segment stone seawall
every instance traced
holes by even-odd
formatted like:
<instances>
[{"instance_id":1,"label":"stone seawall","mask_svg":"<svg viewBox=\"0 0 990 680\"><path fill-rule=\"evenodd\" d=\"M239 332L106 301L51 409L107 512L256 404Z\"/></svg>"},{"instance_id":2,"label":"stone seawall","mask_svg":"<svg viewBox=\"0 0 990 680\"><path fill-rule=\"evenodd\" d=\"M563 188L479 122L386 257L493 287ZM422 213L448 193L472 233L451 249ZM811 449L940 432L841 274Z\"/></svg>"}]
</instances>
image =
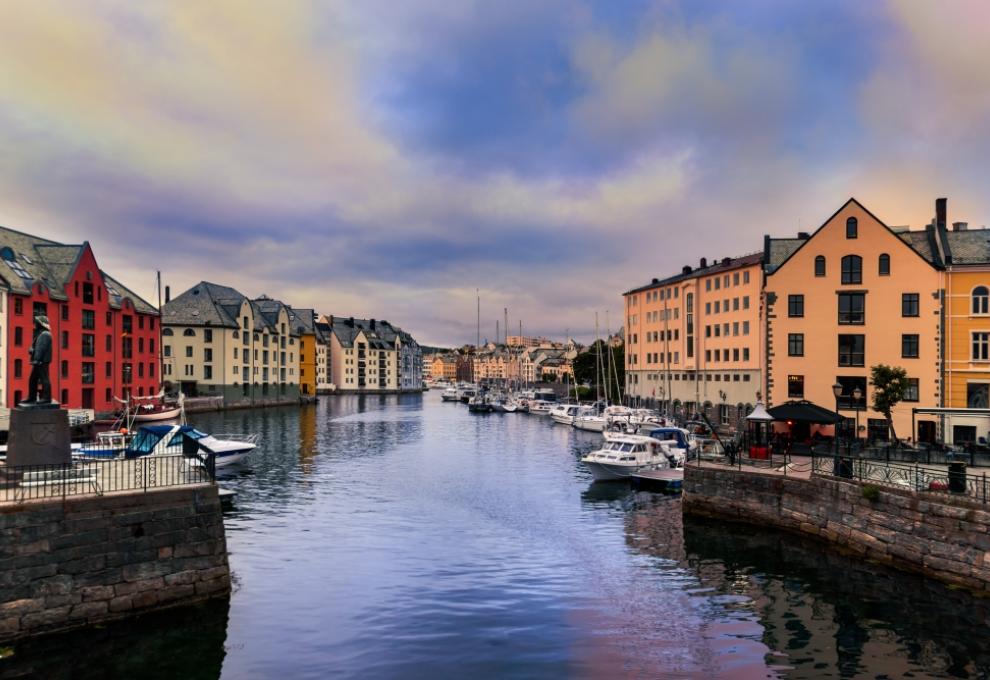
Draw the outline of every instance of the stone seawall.
<instances>
[{"instance_id":1,"label":"stone seawall","mask_svg":"<svg viewBox=\"0 0 990 680\"><path fill-rule=\"evenodd\" d=\"M875 501L864 497L864 483L813 476L810 480L729 469L689 466L685 471L683 490L683 508L686 513L773 527L819 538L871 560L938 579L944 582L974 590L990 590L990 507L964 498L945 495L925 494L881 487Z\"/></svg>"},{"instance_id":2,"label":"stone seawall","mask_svg":"<svg viewBox=\"0 0 990 680\"><path fill-rule=\"evenodd\" d=\"M152 492L80 497L0 505L0 642L106 622L153 610L227 596L230 591L230 577L220 503L216 486L198 485Z\"/></svg>"}]
</instances>

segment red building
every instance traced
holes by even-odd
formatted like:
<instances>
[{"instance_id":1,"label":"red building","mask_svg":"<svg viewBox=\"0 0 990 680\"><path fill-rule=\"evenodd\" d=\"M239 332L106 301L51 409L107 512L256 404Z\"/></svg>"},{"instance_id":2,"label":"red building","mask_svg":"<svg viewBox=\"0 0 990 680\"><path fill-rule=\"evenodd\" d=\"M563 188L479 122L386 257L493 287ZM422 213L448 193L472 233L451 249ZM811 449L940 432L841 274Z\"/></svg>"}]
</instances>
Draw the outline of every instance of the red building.
<instances>
[{"instance_id":1,"label":"red building","mask_svg":"<svg viewBox=\"0 0 990 680\"><path fill-rule=\"evenodd\" d=\"M6 406L12 407L25 398L31 369L28 356L33 336L33 318L41 313L49 318L53 340L53 359L50 369L53 399L60 401L64 407L93 409L100 414L117 409L114 397L152 395L160 389L159 349L160 343L159 313L155 308L101 270L89 244L65 245L0 227L0 276L8 289L8 302L3 312L6 323L6 387L2 397Z\"/></svg>"}]
</instances>

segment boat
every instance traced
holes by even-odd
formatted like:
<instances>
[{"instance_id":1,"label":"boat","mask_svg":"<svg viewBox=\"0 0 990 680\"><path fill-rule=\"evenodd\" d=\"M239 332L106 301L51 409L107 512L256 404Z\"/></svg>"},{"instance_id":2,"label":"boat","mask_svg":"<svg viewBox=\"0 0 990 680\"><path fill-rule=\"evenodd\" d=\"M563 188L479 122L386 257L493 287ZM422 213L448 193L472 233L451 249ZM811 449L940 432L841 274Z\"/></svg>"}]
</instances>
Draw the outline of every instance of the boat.
<instances>
[{"instance_id":1,"label":"boat","mask_svg":"<svg viewBox=\"0 0 990 680\"><path fill-rule=\"evenodd\" d=\"M472 397L468 402L468 411L474 413L490 413L496 409L489 399L487 395L482 394Z\"/></svg>"},{"instance_id":2,"label":"boat","mask_svg":"<svg viewBox=\"0 0 990 680\"><path fill-rule=\"evenodd\" d=\"M590 413L581 415L575 418L572 424L575 428L586 431L599 432L603 432L607 429L608 421L607 416L602 414Z\"/></svg>"},{"instance_id":3,"label":"boat","mask_svg":"<svg viewBox=\"0 0 990 680\"><path fill-rule=\"evenodd\" d=\"M458 400L463 403L469 403L470 399L476 396L478 392L477 388L473 385L463 385L458 388Z\"/></svg>"},{"instance_id":4,"label":"boat","mask_svg":"<svg viewBox=\"0 0 990 680\"><path fill-rule=\"evenodd\" d=\"M509 398L503 401L502 401L500 405L503 412L508 413L516 412L519 408L519 406L515 399Z\"/></svg>"},{"instance_id":5,"label":"boat","mask_svg":"<svg viewBox=\"0 0 990 680\"><path fill-rule=\"evenodd\" d=\"M178 401L170 401L166 399L164 389L155 395L145 396L130 396L129 400L116 400L125 404L125 409L130 412L130 416L133 421L138 423L147 422L156 422L179 419L183 408L182 404L183 396L180 392Z\"/></svg>"},{"instance_id":6,"label":"boat","mask_svg":"<svg viewBox=\"0 0 990 680\"><path fill-rule=\"evenodd\" d=\"M73 457L102 459L115 458L121 456L130 444L133 434L126 429L98 432L95 441L80 445L78 449L72 451Z\"/></svg>"},{"instance_id":7,"label":"boat","mask_svg":"<svg viewBox=\"0 0 990 680\"><path fill-rule=\"evenodd\" d=\"M567 425L572 425L577 417L587 415L594 413L594 408L590 406L584 406L577 404L562 404L552 408L550 414L552 419L557 423Z\"/></svg>"},{"instance_id":8,"label":"boat","mask_svg":"<svg viewBox=\"0 0 990 680\"><path fill-rule=\"evenodd\" d=\"M231 434L215 435L206 434L189 425L151 425L140 427L124 452L125 457L132 458L150 455L172 455L192 451L196 453L190 456L192 465L201 465L205 456L209 454L215 454L215 466L220 467L238 462L256 448L259 434L235 435Z\"/></svg>"},{"instance_id":9,"label":"boat","mask_svg":"<svg viewBox=\"0 0 990 680\"><path fill-rule=\"evenodd\" d=\"M623 481L629 479L632 474L644 470L655 470L678 468L678 457L672 453L669 445L663 441L648 436L623 434L609 437L602 448L591 452L580 461L588 468L596 481Z\"/></svg>"},{"instance_id":10,"label":"boat","mask_svg":"<svg viewBox=\"0 0 990 680\"><path fill-rule=\"evenodd\" d=\"M448 387L443 390L441 397L442 401L446 402L451 401L456 402L460 400L457 388L455 387Z\"/></svg>"},{"instance_id":11,"label":"boat","mask_svg":"<svg viewBox=\"0 0 990 680\"><path fill-rule=\"evenodd\" d=\"M549 415L553 404L549 402L539 399L530 399L527 404L527 409L530 414L539 415Z\"/></svg>"}]
</instances>

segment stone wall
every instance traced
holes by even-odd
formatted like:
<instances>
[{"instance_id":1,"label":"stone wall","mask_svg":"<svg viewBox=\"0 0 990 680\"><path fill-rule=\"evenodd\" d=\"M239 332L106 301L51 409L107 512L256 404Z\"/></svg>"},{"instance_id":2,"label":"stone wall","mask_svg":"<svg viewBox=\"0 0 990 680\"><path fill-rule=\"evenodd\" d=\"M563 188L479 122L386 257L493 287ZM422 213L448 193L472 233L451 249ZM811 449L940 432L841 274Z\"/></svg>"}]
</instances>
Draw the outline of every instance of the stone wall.
<instances>
[{"instance_id":1,"label":"stone wall","mask_svg":"<svg viewBox=\"0 0 990 680\"><path fill-rule=\"evenodd\" d=\"M968 499L940 494L920 494L905 490L881 488L877 500L868 500L863 494L864 483L814 476L810 479L799 479L739 470L690 466L684 471L683 506L686 513L773 527L820 538L868 559L936 578L947 583L975 590L990 590L990 508Z\"/></svg>"},{"instance_id":2,"label":"stone wall","mask_svg":"<svg viewBox=\"0 0 990 680\"><path fill-rule=\"evenodd\" d=\"M114 620L152 610L229 596L230 578L220 504L216 486L198 485L152 492L81 497L0 505L0 642Z\"/></svg>"}]
</instances>

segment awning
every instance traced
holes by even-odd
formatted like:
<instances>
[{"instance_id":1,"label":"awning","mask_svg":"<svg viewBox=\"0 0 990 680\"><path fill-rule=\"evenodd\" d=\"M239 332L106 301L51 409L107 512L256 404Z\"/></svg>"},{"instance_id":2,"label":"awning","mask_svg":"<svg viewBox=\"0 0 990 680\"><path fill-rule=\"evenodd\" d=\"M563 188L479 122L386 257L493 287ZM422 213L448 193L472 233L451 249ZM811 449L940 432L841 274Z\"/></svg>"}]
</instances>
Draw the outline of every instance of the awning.
<instances>
[{"instance_id":1,"label":"awning","mask_svg":"<svg viewBox=\"0 0 990 680\"><path fill-rule=\"evenodd\" d=\"M790 401L767 410L775 421L785 421L818 424L834 424L841 421L841 417L834 412L807 401Z\"/></svg>"},{"instance_id":2,"label":"awning","mask_svg":"<svg viewBox=\"0 0 990 680\"><path fill-rule=\"evenodd\" d=\"M746 418L747 421L754 422L770 422L774 420L774 417L770 415L762 403L758 401L753 410Z\"/></svg>"}]
</instances>

